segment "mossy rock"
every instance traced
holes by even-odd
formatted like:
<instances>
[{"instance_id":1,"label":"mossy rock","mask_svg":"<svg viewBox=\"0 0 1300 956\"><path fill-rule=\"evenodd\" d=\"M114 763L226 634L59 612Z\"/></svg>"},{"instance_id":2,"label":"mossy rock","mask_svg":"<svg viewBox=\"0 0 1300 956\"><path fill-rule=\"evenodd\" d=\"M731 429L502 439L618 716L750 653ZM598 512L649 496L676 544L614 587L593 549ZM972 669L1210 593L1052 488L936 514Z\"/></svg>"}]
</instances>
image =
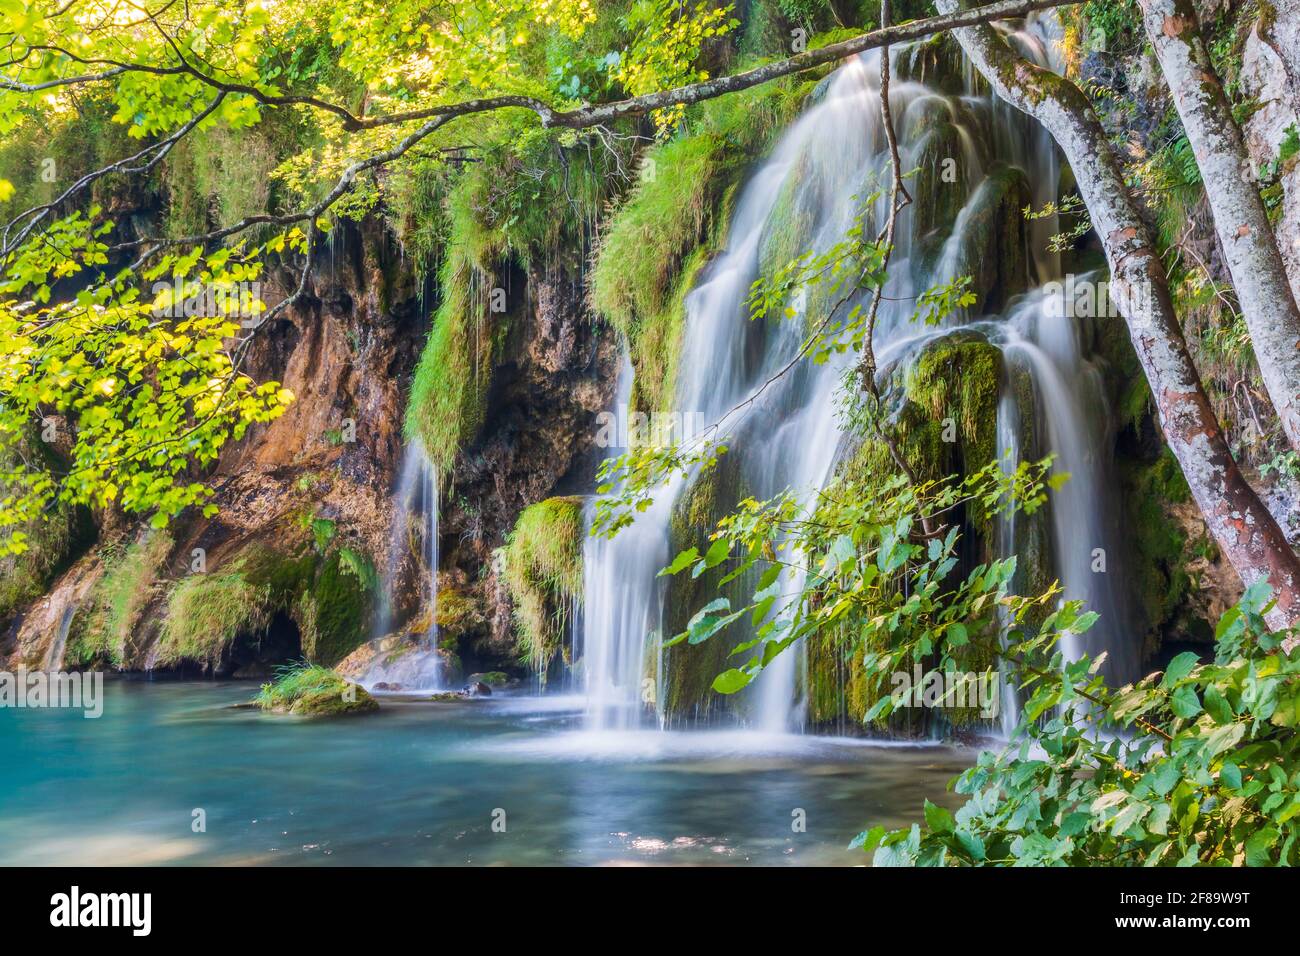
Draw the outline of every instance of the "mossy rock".
<instances>
[{"instance_id":1,"label":"mossy rock","mask_svg":"<svg viewBox=\"0 0 1300 956\"><path fill-rule=\"evenodd\" d=\"M932 341L892 372L885 395L890 408L889 426L904 456L922 481L971 474L997 461L997 409L1005 377L1001 351L973 330L960 330ZM886 648L863 646L855 635L830 630L807 642L806 690L810 721L816 726L844 732L861 725L864 716L889 687L876 687L862 664L864 652ZM870 490L895 477L897 468L883 442L867 440L841 461L836 472L856 487ZM969 566L986 559L993 540L993 519L974 503L950 517L964 527L963 562ZM935 714L900 712L881 729L908 735L926 732ZM954 726L963 726L978 718L975 708L944 712ZM972 650L970 658L961 661L962 670L983 671L993 661L975 658Z\"/></svg>"},{"instance_id":2,"label":"mossy rock","mask_svg":"<svg viewBox=\"0 0 1300 956\"><path fill-rule=\"evenodd\" d=\"M512 678L507 673L498 671L470 674L465 681L468 684L482 683L490 687L505 687L513 682Z\"/></svg>"},{"instance_id":3,"label":"mossy rock","mask_svg":"<svg viewBox=\"0 0 1300 956\"><path fill-rule=\"evenodd\" d=\"M346 680L330 669L315 665L284 668L274 682L265 684L253 702L260 708L268 712L312 717L335 716L375 712L379 707L377 701L362 687Z\"/></svg>"},{"instance_id":4,"label":"mossy rock","mask_svg":"<svg viewBox=\"0 0 1300 956\"><path fill-rule=\"evenodd\" d=\"M69 632L63 660L70 666L83 667L99 664L119 668L125 664L130 644L134 641L143 616L153 598L173 543L168 534L150 530L135 540L104 548L100 552L105 570L94 586L85 605L78 611Z\"/></svg>"},{"instance_id":5,"label":"mossy rock","mask_svg":"<svg viewBox=\"0 0 1300 956\"><path fill-rule=\"evenodd\" d=\"M239 639L260 639L280 613L290 619L298 630L299 654L313 663L334 666L367 640L379 580L368 557L350 548L334 546L324 555L298 534L300 540L281 551L255 541L226 559L219 568L204 574L190 574L171 583L155 659L162 666L193 664L216 670Z\"/></svg>"},{"instance_id":6,"label":"mossy rock","mask_svg":"<svg viewBox=\"0 0 1300 956\"><path fill-rule=\"evenodd\" d=\"M323 560L308 599L314 604L314 627L304 629L300 621L303 640L303 654L311 661L330 666L343 659L367 638L370 612L373 606L374 590L365 572L359 572L342 550L333 552Z\"/></svg>"},{"instance_id":7,"label":"mossy rock","mask_svg":"<svg viewBox=\"0 0 1300 956\"><path fill-rule=\"evenodd\" d=\"M955 244L950 277L971 276L976 302L972 308L972 314L987 314L999 310L1014 296L1029 288L1029 233L1023 210L1032 203L1032 193L1022 170L1001 164L993 167L971 196L955 220L950 242ZM934 246L930 253L934 258L923 265L926 276L932 274L938 257L946 252L945 246Z\"/></svg>"},{"instance_id":8,"label":"mossy rock","mask_svg":"<svg viewBox=\"0 0 1300 956\"><path fill-rule=\"evenodd\" d=\"M503 550L505 583L511 598L517 651L545 684L565 648L572 603L581 600L583 589L583 543L585 536L585 521L582 497L550 498L530 506L521 512Z\"/></svg>"},{"instance_id":9,"label":"mossy rock","mask_svg":"<svg viewBox=\"0 0 1300 956\"><path fill-rule=\"evenodd\" d=\"M238 636L263 632L270 622L272 613L267 588L251 583L246 576L242 562L236 560L227 563L221 570L186 576L175 582L168 596L165 616L155 654L156 663L165 667L192 663L211 670L217 669Z\"/></svg>"},{"instance_id":10,"label":"mossy rock","mask_svg":"<svg viewBox=\"0 0 1300 956\"><path fill-rule=\"evenodd\" d=\"M481 599L475 592L451 587L443 587L438 590L437 599L437 623L439 634L453 636L458 640L462 637L482 631L487 625L487 614Z\"/></svg>"},{"instance_id":11,"label":"mossy rock","mask_svg":"<svg viewBox=\"0 0 1300 956\"><path fill-rule=\"evenodd\" d=\"M463 247L453 245L440 274L444 300L433 318L433 324L414 374L405 420L407 438L418 439L427 451L431 462L442 473L449 471L459 450L469 445L477 437L485 421L495 366L504 352L512 322L510 317L521 309L523 297L515 295L512 312L492 312L490 299L495 293L495 280L465 258Z\"/></svg>"},{"instance_id":12,"label":"mossy rock","mask_svg":"<svg viewBox=\"0 0 1300 956\"><path fill-rule=\"evenodd\" d=\"M1157 651L1165 632L1172 630L1193 583L1186 566L1196 555L1194 544L1204 551L1209 542L1190 542L1187 533L1171 516L1169 506L1190 500L1190 490L1172 453L1165 449L1154 462L1121 461L1120 470L1126 533L1131 555L1131 587L1138 604L1145 633L1143 654L1149 657ZM1202 637L1210 626L1201 622ZM1178 630L1189 631L1185 621Z\"/></svg>"},{"instance_id":13,"label":"mossy rock","mask_svg":"<svg viewBox=\"0 0 1300 956\"><path fill-rule=\"evenodd\" d=\"M635 412L667 411L672 404L685 317L684 299L694 287L700 270L722 247L736 192L753 162L802 107L812 84L791 79L701 104L691 110L681 134L653 148L645 158L645 175L610 218L603 231L591 277L593 307L625 337L636 373L631 404ZM776 244L788 252L797 229L785 234L778 230L769 234L769 255L776 255Z\"/></svg>"},{"instance_id":14,"label":"mossy rock","mask_svg":"<svg viewBox=\"0 0 1300 956\"><path fill-rule=\"evenodd\" d=\"M997 411L1004 375L1001 351L977 332L963 329L930 341L925 347L892 373L886 392L886 401L892 405L888 425L907 461L922 479L936 480L954 474L971 475L997 460ZM865 441L839 465L842 475L867 484L894 475L896 468L883 442ZM990 531L990 516L975 507L968 516L981 534Z\"/></svg>"},{"instance_id":15,"label":"mossy rock","mask_svg":"<svg viewBox=\"0 0 1300 956\"><path fill-rule=\"evenodd\" d=\"M731 712L737 699L717 694L712 688L714 677L735 664L729 657L731 650L741 639L736 632L729 630L699 644L680 643L662 650L662 711L666 719L706 721L717 714ZM739 478L740 460L735 454L722 455L715 467L699 475L676 502L670 520L670 558L691 547L707 551L709 531L746 495ZM666 579L663 634L665 640L685 630L692 615L719 594L719 582L728 570L721 565L695 578L685 572ZM747 575L726 584L720 595L744 603L755 581Z\"/></svg>"}]
</instances>

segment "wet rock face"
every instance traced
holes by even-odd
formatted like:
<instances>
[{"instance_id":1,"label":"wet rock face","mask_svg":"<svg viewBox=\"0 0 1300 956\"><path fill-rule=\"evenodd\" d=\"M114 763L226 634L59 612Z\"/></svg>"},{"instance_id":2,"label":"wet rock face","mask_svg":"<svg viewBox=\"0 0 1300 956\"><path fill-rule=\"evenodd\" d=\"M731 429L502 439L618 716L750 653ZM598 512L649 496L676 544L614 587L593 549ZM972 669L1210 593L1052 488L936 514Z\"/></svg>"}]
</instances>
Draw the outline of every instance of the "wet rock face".
<instances>
[{"instance_id":1,"label":"wet rock face","mask_svg":"<svg viewBox=\"0 0 1300 956\"><path fill-rule=\"evenodd\" d=\"M501 545L522 508L558 493L589 491L602 450L596 447L597 415L610 404L617 373L617 349L611 334L602 334L587 306L579 272L572 267L554 266L527 274L526 301L511 336L504 362L497 368L480 439L459 455L450 495L444 496L441 531L444 550L442 574L471 582L483 607L486 633L479 635L476 651L487 661L509 661L513 649L508 598L492 567L492 551Z\"/></svg>"},{"instance_id":2,"label":"wet rock face","mask_svg":"<svg viewBox=\"0 0 1300 956\"><path fill-rule=\"evenodd\" d=\"M332 251L312 278L307 304L256 331L243 369L257 381L277 381L294 392L297 400L274 422L252 427L241 441L227 446L209 480L219 512L210 519L185 514L169 529L176 543L136 630L141 637L120 662L125 669L144 669L153 663L151 650L167 608L167 593L193 570L197 554L206 573L220 573L260 548L286 556L311 548L311 521L327 522L330 542L319 556L322 566L329 560L323 551L347 548L379 565L387 559L391 511L390 490L400 457L406 384L428 325L412 275L386 265L398 256L390 238L369 226L339 230ZM49 593L29 609L0 650L0 660L41 661L59 638L61 615L55 605L87 602L103 569L101 556L93 549L51 585ZM97 515L101 546L131 535L137 522L116 514ZM297 275L284 270L268 275L262 297L272 304L297 285ZM371 635L363 631L354 637L358 643Z\"/></svg>"}]
</instances>

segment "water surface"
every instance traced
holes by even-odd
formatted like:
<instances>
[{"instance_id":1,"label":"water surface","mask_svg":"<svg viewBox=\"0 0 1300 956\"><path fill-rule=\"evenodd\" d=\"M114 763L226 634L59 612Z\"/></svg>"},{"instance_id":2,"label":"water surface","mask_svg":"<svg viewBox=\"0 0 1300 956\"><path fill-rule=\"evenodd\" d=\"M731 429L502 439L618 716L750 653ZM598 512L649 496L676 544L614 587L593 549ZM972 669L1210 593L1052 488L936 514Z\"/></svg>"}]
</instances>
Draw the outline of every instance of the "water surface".
<instances>
[{"instance_id":1,"label":"water surface","mask_svg":"<svg viewBox=\"0 0 1300 956\"><path fill-rule=\"evenodd\" d=\"M943 746L880 745L838 739L750 732L584 731L579 698L500 697L461 704L385 700L378 715L314 721L228 708L256 691L250 682L153 682L109 679L103 717L88 721L77 711L0 709L0 864L437 864L864 864L867 858L845 845L868 824L903 825L918 819L924 798L955 806L946 782L976 757L973 750ZM192 832L193 810L206 812L206 833Z\"/></svg>"}]
</instances>

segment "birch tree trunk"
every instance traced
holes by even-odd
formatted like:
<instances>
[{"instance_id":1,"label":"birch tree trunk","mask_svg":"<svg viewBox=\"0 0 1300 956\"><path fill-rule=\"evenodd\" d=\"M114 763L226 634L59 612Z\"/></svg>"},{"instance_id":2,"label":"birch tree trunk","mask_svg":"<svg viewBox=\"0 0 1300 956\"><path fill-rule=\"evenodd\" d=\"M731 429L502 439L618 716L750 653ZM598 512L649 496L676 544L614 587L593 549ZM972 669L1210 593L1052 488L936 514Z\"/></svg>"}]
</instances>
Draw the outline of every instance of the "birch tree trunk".
<instances>
[{"instance_id":1,"label":"birch tree trunk","mask_svg":"<svg viewBox=\"0 0 1300 956\"><path fill-rule=\"evenodd\" d=\"M989 26L959 28L953 32L968 57L1001 98L1041 122L1058 142L1071 166L1096 231L1102 241L1111 274L1111 294L1127 322L1130 335L1152 391L1166 440L1176 457L1211 534L1246 584L1266 579L1272 586L1278 603L1271 620L1277 626L1300 622L1300 563L1277 524L1235 463L1192 361L1172 305L1167 278L1150 237L1126 189L1120 165L1088 100L1074 84L1019 57ZM946 13L958 8L958 0L936 0L938 8Z\"/></svg>"},{"instance_id":2,"label":"birch tree trunk","mask_svg":"<svg viewBox=\"0 0 1300 956\"><path fill-rule=\"evenodd\" d=\"M1292 447L1300 451L1300 317L1283 260L1254 178L1244 140L1201 39L1198 20L1190 0L1139 0L1146 28L1205 183L1215 227L1251 339L1263 381Z\"/></svg>"}]
</instances>

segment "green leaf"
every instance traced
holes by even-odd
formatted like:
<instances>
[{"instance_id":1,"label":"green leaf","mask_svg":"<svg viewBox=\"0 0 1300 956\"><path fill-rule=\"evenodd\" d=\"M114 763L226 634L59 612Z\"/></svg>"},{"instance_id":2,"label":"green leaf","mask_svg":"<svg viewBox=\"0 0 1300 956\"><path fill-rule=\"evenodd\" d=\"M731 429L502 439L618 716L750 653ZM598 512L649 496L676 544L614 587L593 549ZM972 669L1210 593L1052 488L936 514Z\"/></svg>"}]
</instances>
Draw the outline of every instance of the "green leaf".
<instances>
[{"instance_id":1,"label":"green leaf","mask_svg":"<svg viewBox=\"0 0 1300 956\"><path fill-rule=\"evenodd\" d=\"M1199 656L1192 652L1183 652L1172 659L1167 667L1161 680L1160 687L1164 689L1169 689L1189 675L1199 662Z\"/></svg>"},{"instance_id":2,"label":"green leaf","mask_svg":"<svg viewBox=\"0 0 1300 956\"><path fill-rule=\"evenodd\" d=\"M935 833L948 833L954 830L954 822L951 814L947 809L937 806L927 799L923 806L924 817L927 827Z\"/></svg>"},{"instance_id":3,"label":"green leaf","mask_svg":"<svg viewBox=\"0 0 1300 956\"><path fill-rule=\"evenodd\" d=\"M750 675L741 670L732 668L723 672L714 679L712 686L715 691L722 694L734 694L749 684L752 679Z\"/></svg>"},{"instance_id":4,"label":"green leaf","mask_svg":"<svg viewBox=\"0 0 1300 956\"><path fill-rule=\"evenodd\" d=\"M1203 704L1208 714L1220 725L1231 723L1235 718L1231 706L1215 685L1211 684L1205 688Z\"/></svg>"},{"instance_id":5,"label":"green leaf","mask_svg":"<svg viewBox=\"0 0 1300 956\"><path fill-rule=\"evenodd\" d=\"M667 567L659 571L658 576L675 575L699 559L699 553L697 548L693 547L679 553L672 563Z\"/></svg>"},{"instance_id":6,"label":"green leaf","mask_svg":"<svg viewBox=\"0 0 1300 956\"><path fill-rule=\"evenodd\" d=\"M871 852L880 844L887 834L886 828L878 825L858 834L849 845L849 849L859 848L866 852Z\"/></svg>"},{"instance_id":7,"label":"green leaf","mask_svg":"<svg viewBox=\"0 0 1300 956\"><path fill-rule=\"evenodd\" d=\"M1269 866L1273 864L1272 851L1278 840L1279 832L1275 827L1269 826L1255 831L1247 839L1245 845L1245 861L1247 865L1252 867Z\"/></svg>"},{"instance_id":8,"label":"green leaf","mask_svg":"<svg viewBox=\"0 0 1300 956\"><path fill-rule=\"evenodd\" d=\"M1201 712L1201 706L1199 698L1194 688L1188 684L1178 688L1173 695L1170 702L1172 711L1179 717L1185 719L1191 719Z\"/></svg>"},{"instance_id":9,"label":"green leaf","mask_svg":"<svg viewBox=\"0 0 1300 956\"><path fill-rule=\"evenodd\" d=\"M730 542L725 538L719 538L712 543L705 556L703 562L697 564L692 573L692 578L697 578L705 571L716 566L726 559L730 552Z\"/></svg>"}]
</instances>

